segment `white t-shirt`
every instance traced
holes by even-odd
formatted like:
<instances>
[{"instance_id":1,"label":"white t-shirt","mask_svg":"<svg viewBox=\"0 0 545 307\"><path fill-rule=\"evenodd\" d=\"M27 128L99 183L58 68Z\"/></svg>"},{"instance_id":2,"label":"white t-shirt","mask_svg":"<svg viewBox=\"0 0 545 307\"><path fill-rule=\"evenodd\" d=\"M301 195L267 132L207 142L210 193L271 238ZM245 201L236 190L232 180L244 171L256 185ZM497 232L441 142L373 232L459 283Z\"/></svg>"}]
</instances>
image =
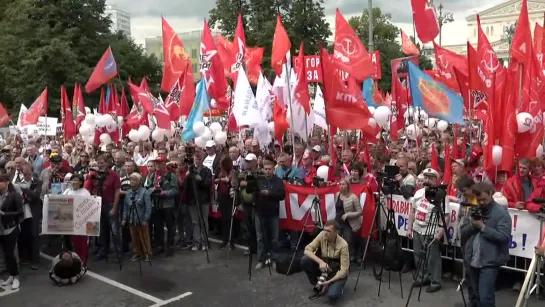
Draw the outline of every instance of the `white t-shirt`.
<instances>
[{"instance_id":1,"label":"white t-shirt","mask_svg":"<svg viewBox=\"0 0 545 307\"><path fill-rule=\"evenodd\" d=\"M65 190L63 193L63 195L74 195L87 196L91 196L90 192L87 189L83 188L77 189L79 190L74 190L70 188L70 189Z\"/></svg>"},{"instance_id":2,"label":"white t-shirt","mask_svg":"<svg viewBox=\"0 0 545 307\"><path fill-rule=\"evenodd\" d=\"M428 201L425 197L425 187L417 191L412 199L413 208L415 211L415 216L412 230L424 236L427 232L432 212L434 205ZM443 223L439 221L434 234L440 231ZM445 199L445 207L448 207L448 199Z\"/></svg>"},{"instance_id":3,"label":"white t-shirt","mask_svg":"<svg viewBox=\"0 0 545 307\"><path fill-rule=\"evenodd\" d=\"M213 176L214 174L213 163L215 159L216 155L210 156L210 155L206 157L203 162L203 165L211 170L212 174Z\"/></svg>"}]
</instances>

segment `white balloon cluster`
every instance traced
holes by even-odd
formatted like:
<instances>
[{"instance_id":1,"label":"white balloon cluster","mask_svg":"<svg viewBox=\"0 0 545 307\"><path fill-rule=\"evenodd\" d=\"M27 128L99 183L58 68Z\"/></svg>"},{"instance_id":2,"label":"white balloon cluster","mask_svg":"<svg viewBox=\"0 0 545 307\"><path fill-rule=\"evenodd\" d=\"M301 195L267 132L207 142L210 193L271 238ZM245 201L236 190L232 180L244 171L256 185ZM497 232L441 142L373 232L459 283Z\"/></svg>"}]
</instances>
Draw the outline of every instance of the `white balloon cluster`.
<instances>
[{"instance_id":1,"label":"white balloon cluster","mask_svg":"<svg viewBox=\"0 0 545 307\"><path fill-rule=\"evenodd\" d=\"M118 125L113 117L109 114L95 115L91 113L87 113L85 118L79 129L79 132L86 144L92 144L94 141L95 132L96 128L102 129L103 128L108 132L100 135L100 141L105 145L111 143L112 139L108 133L113 132L114 132L118 129Z\"/></svg>"},{"instance_id":2,"label":"white balloon cluster","mask_svg":"<svg viewBox=\"0 0 545 307\"><path fill-rule=\"evenodd\" d=\"M202 148L206 146L206 141L214 140L217 144L222 145L226 144L227 138L227 132L222 131L223 127L219 122L212 122L208 128L202 121L198 121L193 124L193 131L197 136L195 139L195 145Z\"/></svg>"},{"instance_id":3,"label":"white balloon cluster","mask_svg":"<svg viewBox=\"0 0 545 307\"><path fill-rule=\"evenodd\" d=\"M144 141L148 141L150 136L151 132L150 128L147 126L140 126L138 130L132 129L128 134L129 139L134 142Z\"/></svg>"}]
</instances>

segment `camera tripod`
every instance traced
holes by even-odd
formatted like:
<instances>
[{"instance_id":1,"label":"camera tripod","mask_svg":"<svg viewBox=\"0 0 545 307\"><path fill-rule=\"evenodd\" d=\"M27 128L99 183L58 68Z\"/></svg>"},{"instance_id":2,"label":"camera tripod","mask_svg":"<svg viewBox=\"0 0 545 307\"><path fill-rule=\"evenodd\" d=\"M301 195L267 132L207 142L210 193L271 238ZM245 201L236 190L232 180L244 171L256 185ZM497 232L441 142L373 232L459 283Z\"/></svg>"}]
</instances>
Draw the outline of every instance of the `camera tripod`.
<instances>
[{"instance_id":1,"label":"camera tripod","mask_svg":"<svg viewBox=\"0 0 545 307\"><path fill-rule=\"evenodd\" d=\"M422 291L422 287L425 280L428 267L428 262L432 245L438 241L433 237L436 233L437 227L442 227L444 230L444 236L447 236L447 242L449 242L448 237L448 232L446 228L446 223L445 214L443 210L443 200L436 204L430 201L428 205L433 205L425 233L422 237L422 249L419 254L415 271L413 274L413 283L411 287L405 307L409 306L412 294L415 287L415 282L419 279L419 286L418 301L420 301ZM430 242L427 241L431 238ZM440 257L439 261L442 261Z\"/></svg>"},{"instance_id":2,"label":"camera tripod","mask_svg":"<svg viewBox=\"0 0 545 307\"><path fill-rule=\"evenodd\" d=\"M208 230L201 210L201 205L198 199L198 192L196 180L194 172L195 168L190 166L189 171L189 175L191 179L195 202L196 209L198 213L201 233L201 241L203 241L206 246L205 251L206 255L207 263L210 263L209 251L210 245L208 234Z\"/></svg>"},{"instance_id":3,"label":"camera tripod","mask_svg":"<svg viewBox=\"0 0 545 307\"><path fill-rule=\"evenodd\" d=\"M136 214L136 218L138 222L143 222L140 218L140 216L135 204L131 200L131 206L128 208L130 209L129 214L129 219L134 215L132 214ZM150 268L152 265L152 256L150 255L150 251L145 246L146 253L149 258L149 262ZM139 271L141 277L142 275L142 269L141 258L143 256L138 257ZM132 238L134 245L135 238ZM148 231L148 229L143 229L144 231ZM135 239L139 239L141 238L137 238Z\"/></svg>"},{"instance_id":4,"label":"camera tripod","mask_svg":"<svg viewBox=\"0 0 545 307\"><path fill-rule=\"evenodd\" d=\"M373 221L369 233L369 237L366 243L356 282L353 290L356 291L362 270L365 266L367 254L371 239L373 229L380 224L380 211L382 210L386 217L386 234L378 239L381 244L381 257L380 259L381 267L377 275L373 265L373 274L379 281L378 297L380 296L382 280L382 274L384 270L386 251L386 247L388 238L394 238L396 246L401 246L401 241L397 231L395 216L395 212L391 207L385 209L383 204L381 204L379 199L378 205L376 205ZM398 270L399 275L401 296L403 299L403 290L401 270ZM392 270L390 268L386 268L388 275L389 290L391 285L391 274ZM392 193L385 198L391 200ZM382 230L379 225L378 229L379 233ZM398 256L402 258L402 255Z\"/></svg>"},{"instance_id":5,"label":"camera tripod","mask_svg":"<svg viewBox=\"0 0 545 307\"><path fill-rule=\"evenodd\" d=\"M305 214L306 215L296 247L291 259L286 275L289 275L293 262L298 251L303 236L307 227L312 227L308 223L313 211L316 216L314 225L315 229L323 229L324 225L323 219L321 214L320 205L320 200L317 195L317 188L315 185L315 196L313 200L311 205Z\"/></svg>"}]
</instances>

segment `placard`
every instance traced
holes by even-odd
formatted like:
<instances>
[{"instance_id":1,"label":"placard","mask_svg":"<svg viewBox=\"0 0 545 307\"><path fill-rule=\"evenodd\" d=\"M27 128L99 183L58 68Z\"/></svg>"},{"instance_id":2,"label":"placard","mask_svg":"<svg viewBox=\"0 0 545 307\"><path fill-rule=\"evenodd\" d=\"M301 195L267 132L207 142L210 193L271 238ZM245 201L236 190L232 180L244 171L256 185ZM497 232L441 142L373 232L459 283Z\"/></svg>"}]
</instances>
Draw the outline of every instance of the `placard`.
<instances>
[{"instance_id":1,"label":"placard","mask_svg":"<svg viewBox=\"0 0 545 307\"><path fill-rule=\"evenodd\" d=\"M99 236L100 230L101 202L101 197L74 195L46 195L44 199L42 229L42 234L67 235Z\"/></svg>"}]
</instances>

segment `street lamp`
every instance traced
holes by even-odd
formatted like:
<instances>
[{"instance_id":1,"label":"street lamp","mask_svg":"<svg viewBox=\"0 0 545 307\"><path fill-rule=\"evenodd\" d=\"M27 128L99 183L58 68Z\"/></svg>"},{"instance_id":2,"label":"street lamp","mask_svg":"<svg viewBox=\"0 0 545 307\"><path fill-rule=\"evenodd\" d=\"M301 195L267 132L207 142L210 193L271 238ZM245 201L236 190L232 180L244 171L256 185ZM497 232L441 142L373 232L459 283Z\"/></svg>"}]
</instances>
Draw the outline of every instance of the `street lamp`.
<instances>
[{"instance_id":1,"label":"street lamp","mask_svg":"<svg viewBox=\"0 0 545 307\"><path fill-rule=\"evenodd\" d=\"M442 43L442 29L443 25L454 21L453 14L449 12L443 12L443 8L444 8L442 4L440 4L438 8L439 8L439 12L438 21L440 33L439 34L439 44L441 47Z\"/></svg>"}]
</instances>

